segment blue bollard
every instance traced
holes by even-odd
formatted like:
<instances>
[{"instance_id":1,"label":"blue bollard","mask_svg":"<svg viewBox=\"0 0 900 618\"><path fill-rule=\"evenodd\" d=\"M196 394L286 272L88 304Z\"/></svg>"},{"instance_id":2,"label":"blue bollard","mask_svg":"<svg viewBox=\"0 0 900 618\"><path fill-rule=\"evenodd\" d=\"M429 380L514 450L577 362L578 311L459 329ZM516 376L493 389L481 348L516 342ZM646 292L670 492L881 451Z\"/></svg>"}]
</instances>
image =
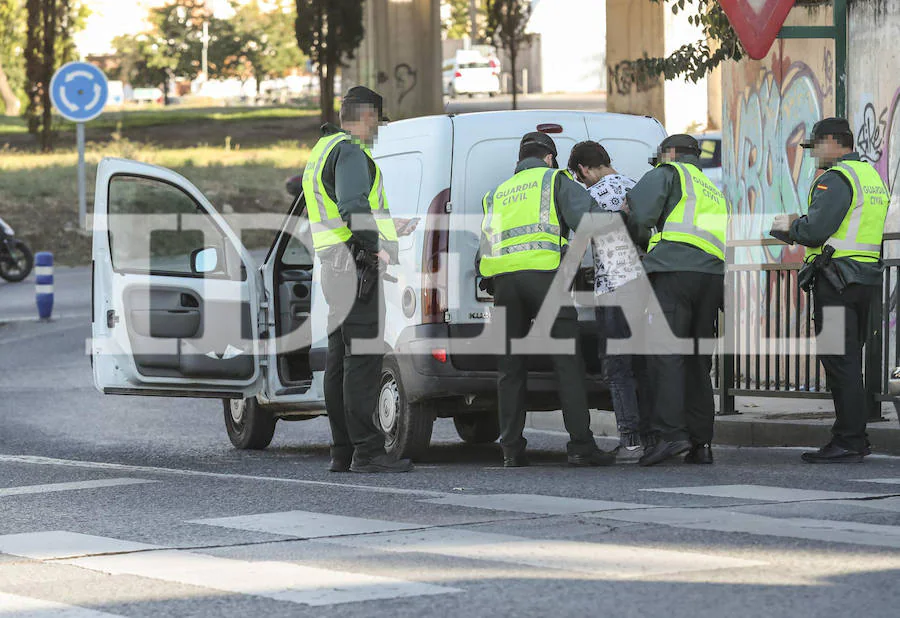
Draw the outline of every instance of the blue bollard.
<instances>
[{"instance_id":1,"label":"blue bollard","mask_svg":"<svg viewBox=\"0 0 900 618\"><path fill-rule=\"evenodd\" d=\"M35 255L36 295L36 303L40 319L45 320L49 320L52 314L54 299L53 254L49 252L40 252Z\"/></svg>"}]
</instances>

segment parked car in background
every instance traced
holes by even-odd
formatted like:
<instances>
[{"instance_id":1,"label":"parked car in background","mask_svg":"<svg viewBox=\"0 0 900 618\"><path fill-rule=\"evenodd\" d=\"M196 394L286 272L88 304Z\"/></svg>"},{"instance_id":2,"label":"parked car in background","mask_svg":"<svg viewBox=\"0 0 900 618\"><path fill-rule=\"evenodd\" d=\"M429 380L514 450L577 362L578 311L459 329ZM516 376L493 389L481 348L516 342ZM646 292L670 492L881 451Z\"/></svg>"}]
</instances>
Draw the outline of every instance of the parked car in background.
<instances>
[{"instance_id":1,"label":"parked car in background","mask_svg":"<svg viewBox=\"0 0 900 618\"><path fill-rule=\"evenodd\" d=\"M454 58L445 61L443 67L443 90L445 95L452 98L462 95L472 97L477 94L486 94L492 97L501 92L500 71L500 63L496 57L488 57L477 51L466 50L458 52Z\"/></svg>"},{"instance_id":2,"label":"parked car in background","mask_svg":"<svg viewBox=\"0 0 900 618\"><path fill-rule=\"evenodd\" d=\"M720 132L710 132L694 135L699 144L701 152L700 157L701 169L720 190L723 190L722 162L722 136Z\"/></svg>"}]
</instances>

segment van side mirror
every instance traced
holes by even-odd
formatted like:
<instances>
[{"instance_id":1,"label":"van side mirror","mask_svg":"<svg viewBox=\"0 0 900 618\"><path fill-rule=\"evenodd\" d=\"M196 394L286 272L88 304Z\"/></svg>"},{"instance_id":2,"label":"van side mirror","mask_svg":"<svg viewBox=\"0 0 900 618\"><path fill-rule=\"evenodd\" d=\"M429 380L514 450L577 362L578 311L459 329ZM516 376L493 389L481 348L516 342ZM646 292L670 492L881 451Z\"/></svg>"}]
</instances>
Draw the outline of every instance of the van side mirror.
<instances>
[{"instance_id":1,"label":"van side mirror","mask_svg":"<svg viewBox=\"0 0 900 618\"><path fill-rule=\"evenodd\" d=\"M191 269L193 274L206 274L216 271L219 266L220 261L219 254L219 250L215 247L207 247L209 248L200 249L193 251L191 255Z\"/></svg>"}]
</instances>

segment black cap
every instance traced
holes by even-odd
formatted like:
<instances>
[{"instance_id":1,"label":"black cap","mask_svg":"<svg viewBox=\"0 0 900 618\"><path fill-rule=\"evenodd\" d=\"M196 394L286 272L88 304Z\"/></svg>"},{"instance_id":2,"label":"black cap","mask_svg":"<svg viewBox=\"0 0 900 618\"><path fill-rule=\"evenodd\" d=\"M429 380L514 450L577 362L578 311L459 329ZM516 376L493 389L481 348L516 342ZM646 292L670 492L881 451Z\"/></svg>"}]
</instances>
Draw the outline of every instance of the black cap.
<instances>
[{"instance_id":1,"label":"black cap","mask_svg":"<svg viewBox=\"0 0 900 618\"><path fill-rule=\"evenodd\" d=\"M381 121L387 122L390 120L384 115L383 106L383 97L375 91L363 86L356 86L349 89L343 98L343 103L347 103L370 104L375 108Z\"/></svg>"},{"instance_id":2,"label":"black cap","mask_svg":"<svg viewBox=\"0 0 900 618\"><path fill-rule=\"evenodd\" d=\"M558 153L556 145L553 139L544 133L540 132L531 132L522 137L520 144L520 159L522 158L521 154L524 147L531 145L536 145L541 147L553 156L553 167L559 168L557 160Z\"/></svg>"},{"instance_id":3,"label":"black cap","mask_svg":"<svg viewBox=\"0 0 900 618\"><path fill-rule=\"evenodd\" d=\"M669 136L663 140L659 146L659 151L662 152L670 148L674 148L692 150L700 153L700 148L698 142L694 137L686 134L675 134Z\"/></svg>"},{"instance_id":4,"label":"black cap","mask_svg":"<svg viewBox=\"0 0 900 618\"><path fill-rule=\"evenodd\" d=\"M813 148L816 141L830 135L849 135L852 137L852 131L847 120L843 118L831 117L816 122L808 139L799 145L804 148Z\"/></svg>"}]
</instances>

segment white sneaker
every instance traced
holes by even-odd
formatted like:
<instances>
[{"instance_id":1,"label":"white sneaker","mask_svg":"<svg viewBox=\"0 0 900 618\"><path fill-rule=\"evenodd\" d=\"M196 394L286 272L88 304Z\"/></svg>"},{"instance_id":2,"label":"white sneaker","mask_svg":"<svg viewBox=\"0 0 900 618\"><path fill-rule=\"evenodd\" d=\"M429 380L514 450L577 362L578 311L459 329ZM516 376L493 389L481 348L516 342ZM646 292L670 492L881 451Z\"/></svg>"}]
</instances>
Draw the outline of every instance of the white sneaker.
<instances>
[{"instance_id":1,"label":"white sneaker","mask_svg":"<svg viewBox=\"0 0 900 618\"><path fill-rule=\"evenodd\" d=\"M626 446L620 445L616 448L617 456L617 460L625 462L632 461L636 461L641 457L643 450L641 446Z\"/></svg>"}]
</instances>

